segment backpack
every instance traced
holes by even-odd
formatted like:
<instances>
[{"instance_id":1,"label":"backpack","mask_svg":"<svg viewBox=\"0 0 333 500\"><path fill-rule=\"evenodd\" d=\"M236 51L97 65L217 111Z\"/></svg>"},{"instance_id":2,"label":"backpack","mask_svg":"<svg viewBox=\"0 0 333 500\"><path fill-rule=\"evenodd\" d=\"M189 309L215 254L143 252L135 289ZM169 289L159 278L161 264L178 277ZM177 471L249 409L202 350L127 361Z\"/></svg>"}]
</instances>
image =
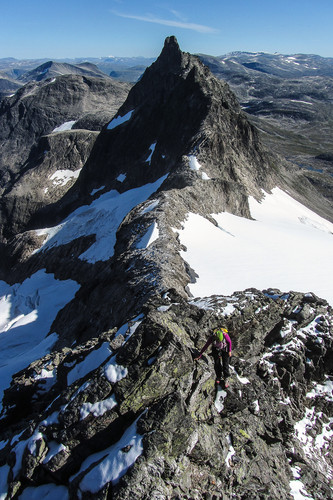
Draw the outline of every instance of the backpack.
<instances>
[{"instance_id":1,"label":"backpack","mask_svg":"<svg viewBox=\"0 0 333 500\"><path fill-rule=\"evenodd\" d=\"M227 350L227 342L226 342L224 334L228 332L229 331L225 328L218 328L214 330L213 335L214 338L213 343L214 347L218 350Z\"/></svg>"}]
</instances>

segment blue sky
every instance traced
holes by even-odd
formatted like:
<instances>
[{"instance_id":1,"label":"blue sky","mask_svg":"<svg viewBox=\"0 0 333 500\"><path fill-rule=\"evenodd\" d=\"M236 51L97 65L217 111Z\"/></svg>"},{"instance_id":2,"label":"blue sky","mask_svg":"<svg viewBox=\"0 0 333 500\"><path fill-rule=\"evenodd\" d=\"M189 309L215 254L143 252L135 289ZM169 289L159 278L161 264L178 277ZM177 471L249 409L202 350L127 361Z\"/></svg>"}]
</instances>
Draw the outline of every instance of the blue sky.
<instances>
[{"instance_id":1,"label":"blue sky","mask_svg":"<svg viewBox=\"0 0 333 500\"><path fill-rule=\"evenodd\" d=\"M332 35L333 13L333 0L163 0L159 1L145 0L60 0L0 0L0 57L33 58L60 58L114 56L140 56L155 57L159 54L166 36L175 34L183 51L220 55L236 50L274 52L286 54L303 52L333 57L333 39Z\"/></svg>"}]
</instances>

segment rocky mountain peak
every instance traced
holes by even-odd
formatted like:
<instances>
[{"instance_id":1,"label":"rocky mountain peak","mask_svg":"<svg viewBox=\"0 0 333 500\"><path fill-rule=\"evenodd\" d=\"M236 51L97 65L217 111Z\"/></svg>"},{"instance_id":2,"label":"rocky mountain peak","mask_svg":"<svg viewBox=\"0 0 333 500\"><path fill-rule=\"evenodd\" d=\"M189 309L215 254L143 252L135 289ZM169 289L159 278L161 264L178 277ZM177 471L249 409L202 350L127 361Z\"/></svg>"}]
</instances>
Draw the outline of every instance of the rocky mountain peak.
<instances>
[{"instance_id":1,"label":"rocky mountain peak","mask_svg":"<svg viewBox=\"0 0 333 500\"><path fill-rule=\"evenodd\" d=\"M299 294L284 286L289 273L298 281L298 262L309 245L306 269L329 253L333 228L290 197L298 181L306 199L307 187L303 179L286 170L282 161L266 151L226 83L218 81L194 56L181 52L174 37L169 37L159 57L130 91L123 105L105 119L102 129L79 129L78 122L89 124L93 106L99 115L125 94L104 80L62 76L43 84L37 83L0 107L0 131L3 145L7 145L8 176L0 203L0 222L4 230L0 248L1 272L0 292L0 493L7 498L115 499L176 498L291 499L305 496L325 500L332 497L332 408L333 310L315 291ZM229 386L216 383L217 375L210 349L197 358L213 329L224 325L233 339ZM23 166L19 148L18 138L27 147ZM31 123L40 125L34 137L24 134L32 129ZM284 288L277 290L275 268ZM225 292L229 280L233 289L245 291ZM10 153L16 152L16 171ZM75 103L81 94L82 108ZM212 282L219 284L212 292Z\"/></svg>"},{"instance_id":2,"label":"rocky mountain peak","mask_svg":"<svg viewBox=\"0 0 333 500\"><path fill-rule=\"evenodd\" d=\"M153 70L163 73L171 73L180 74L186 69L187 69L186 73L195 66L200 64L198 58L188 53L182 51L175 36L170 36L165 39L164 46L159 56L155 62L152 66Z\"/></svg>"},{"instance_id":3,"label":"rocky mountain peak","mask_svg":"<svg viewBox=\"0 0 333 500\"><path fill-rule=\"evenodd\" d=\"M164 62L170 67L175 63L179 63L183 56L183 54L180 48L177 40L175 36L170 36L165 39L164 46L160 55L158 59L160 64Z\"/></svg>"}]
</instances>

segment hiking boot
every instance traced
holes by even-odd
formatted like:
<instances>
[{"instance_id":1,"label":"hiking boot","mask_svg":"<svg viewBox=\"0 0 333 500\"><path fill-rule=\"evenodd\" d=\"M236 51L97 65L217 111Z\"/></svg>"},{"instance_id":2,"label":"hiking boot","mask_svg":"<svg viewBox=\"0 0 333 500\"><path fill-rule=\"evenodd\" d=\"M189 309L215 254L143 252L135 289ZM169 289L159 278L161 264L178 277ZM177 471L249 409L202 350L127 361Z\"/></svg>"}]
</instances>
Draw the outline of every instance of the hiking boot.
<instances>
[{"instance_id":1,"label":"hiking boot","mask_svg":"<svg viewBox=\"0 0 333 500\"><path fill-rule=\"evenodd\" d=\"M226 381L225 380L224 387L227 388L229 387L229 383Z\"/></svg>"}]
</instances>

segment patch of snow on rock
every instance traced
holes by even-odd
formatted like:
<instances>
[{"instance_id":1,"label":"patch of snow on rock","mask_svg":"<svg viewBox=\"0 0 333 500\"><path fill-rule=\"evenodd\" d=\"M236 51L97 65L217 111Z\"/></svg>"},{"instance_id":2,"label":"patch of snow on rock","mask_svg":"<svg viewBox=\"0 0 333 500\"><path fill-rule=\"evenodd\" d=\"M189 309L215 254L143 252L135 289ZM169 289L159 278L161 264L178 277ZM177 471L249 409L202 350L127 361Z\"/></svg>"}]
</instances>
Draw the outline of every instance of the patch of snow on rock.
<instances>
[{"instance_id":1,"label":"patch of snow on rock","mask_svg":"<svg viewBox=\"0 0 333 500\"><path fill-rule=\"evenodd\" d=\"M106 186L101 186L101 187L94 189L91 191L90 196L93 196L98 192L104 189L105 187Z\"/></svg>"},{"instance_id":2,"label":"patch of snow on rock","mask_svg":"<svg viewBox=\"0 0 333 500\"><path fill-rule=\"evenodd\" d=\"M134 110L131 110L131 111L127 113L123 116L118 116L112 119L110 123L108 124L107 129L110 130L111 130L121 125L130 120L131 117Z\"/></svg>"},{"instance_id":3,"label":"patch of snow on rock","mask_svg":"<svg viewBox=\"0 0 333 500\"><path fill-rule=\"evenodd\" d=\"M79 169L75 171L72 171L67 169L65 170L59 170L50 176L50 180L52 180L54 186L63 186L73 179L77 179L81 171L81 169Z\"/></svg>"},{"instance_id":4,"label":"patch of snow on rock","mask_svg":"<svg viewBox=\"0 0 333 500\"><path fill-rule=\"evenodd\" d=\"M79 287L78 283L71 280L56 280L52 274L47 274L44 270L40 270L22 283L18 283L11 286L0 280L0 399L2 399L2 392L10 383L13 374L23 369L36 360L46 355L50 350L58 338L56 333L48 335L52 324L57 314L66 304L72 300Z\"/></svg>"},{"instance_id":5,"label":"patch of snow on rock","mask_svg":"<svg viewBox=\"0 0 333 500\"><path fill-rule=\"evenodd\" d=\"M104 369L106 378L112 383L116 383L122 379L126 376L128 372L127 368L117 364L116 360L116 356L115 354L107 364L106 364Z\"/></svg>"},{"instance_id":6,"label":"patch of snow on rock","mask_svg":"<svg viewBox=\"0 0 333 500\"><path fill-rule=\"evenodd\" d=\"M61 223L55 227L36 230L37 236L45 236L45 240L41 246L36 252L68 243L77 238L94 234L96 235L96 241L85 252L80 255L81 259L93 263L107 260L113 256L117 229L124 218L136 205L140 204L159 188L168 175L165 175L153 183L147 184L143 186L126 191L120 194L115 189L103 194L89 205L81 206L71 214Z\"/></svg>"},{"instance_id":7,"label":"patch of snow on rock","mask_svg":"<svg viewBox=\"0 0 333 500\"><path fill-rule=\"evenodd\" d=\"M55 441L52 441L48 442L49 451L48 452L42 463L45 464L49 462L52 458L62 451L66 451L67 449L68 448L64 445Z\"/></svg>"},{"instance_id":8,"label":"patch of snow on rock","mask_svg":"<svg viewBox=\"0 0 333 500\"><path fill-rule=\"evenodd\" d=\"M122 183L126 178L126 174L121 173L121 174L118 175L116 179L117 180Z\"/></svg>"},{"instance_id":9,"label":"patch of snow on rock","mask_svg":"<svg viewBox=\"0 0 333 500\"><path fill-rule=\"evenodd\" d=\"M99 491L109 482L116 484L119 480L135 462L142 453L143 449L142 441L144 437L137 433L137 422L139 418L126 430L121 438L118 442L106 449L89 456L83 463L78 473L72 479L78 475L86 472L79 485L81 492L90 492L95 494Z\"/></svg>"},{"instance_id":10,"label":"patch of snow on rock","mask_svg":"<svg viewBox=\"0 0 333 500\"><path fill-rule=\"evenodd\" d=\"M71 130L76 121L76 120L72 121L69 121L65 122L61 125L53 129L52 133L65 131L70 130Z\"/></svg>"},{"instance_id":11,"label":"patch of snow on rock","mask_svg":"<svg viewBox=\"0 0 333 500\"><path fill-rule=\"evenodd\" d=\"M215 407L219 413L223 410L224 406L224 399L226 398L227 394L227 392L220 387L218 387L216 396L215 401Z\"/></svg>"},{"instance_id":12,"label":"patch of snow on rock","mask_svg":"<svg viewBox=\"0 0 333 500\"><path fill-rule=\"evenodd\" d=\"M27 487L19 497L18 496L19 500L38 500L42 499L47 500L69 500L69 495L68 490L65 486L57 485L53 483L49 484L45 484L37 487Z\"/></svg>"},{"instance_id":13,"label":"patch of snow on rock","mask_svg":"<svg viewBox=\"0 0 333 500\"><path fill-rule=\"evenodd\" d=\"M140 215L144 215L144 214L152 211L158 206L159 202L159 200L153 200L148 204L140 211Z\"/></svg>"},{"instance_id":14,"label":"patch of snow on rock","mask_svg":"<svg viewBox=\"0 0 333 500\"><path fill-rule=\"evenodd\" d=\"M110 397L104 400L93 403L83 403L80 409L80 419L82 420L86 418L90 413L95 417L102 416L106 412L110 410L118 404L113 393Z\"/></svg>"},{"instance_id":15,"label":"patch of snow on rock","mask_svg":"<svg viewBox=\"0 0 333 500\"><path fill-rule=\"evenodd\" d=\"M82 378L92 371L99 367L107 358L111 356L112 352L109 346L109 342L105 342L97 349L93 350L86 356L84 360L76 364L74 368L67 374L67 381L68 385L70 385L78 380Z\"/></svg>"},{"instance_id":16,"label":"patch of snow on rock","mask_svg":"<svg viewBox=\"0 0 333 500\"><path fill-rule=\"evenodd\" d=\"M154 152L155 151L156 143L153 143L149 148L150 152L149 156L146 161L147 162L150 164L151 164L151 159Z\"/></svg>"},{"instance_id":17,"label":"patch of snow on rock","mask_svg":"<svg viewBox=\"0 0 333 500\"><path fill-rule=\"evenodd\" d=\"M199 172L202 167L196 157L197 156L191 155L187 158L189 158L189 165L192 170L195 171ZM208 180L210 179L206 173L202 172L201 171L201 176L203 180Z\"/></svg>"},{"instance_id":18,"label":"patch of snow on rock","mask_svg":"<svg viewBox=\"0 0 333 500\"><path fill-rule=\"evenodd\" d=\"M159 238L159 232L158 227L156 222L153 222L148 229L145 234L140 240L137 244L136 247L138 249L145 249L149 247L153 242Z\"/></svg>"}]
</instances>

